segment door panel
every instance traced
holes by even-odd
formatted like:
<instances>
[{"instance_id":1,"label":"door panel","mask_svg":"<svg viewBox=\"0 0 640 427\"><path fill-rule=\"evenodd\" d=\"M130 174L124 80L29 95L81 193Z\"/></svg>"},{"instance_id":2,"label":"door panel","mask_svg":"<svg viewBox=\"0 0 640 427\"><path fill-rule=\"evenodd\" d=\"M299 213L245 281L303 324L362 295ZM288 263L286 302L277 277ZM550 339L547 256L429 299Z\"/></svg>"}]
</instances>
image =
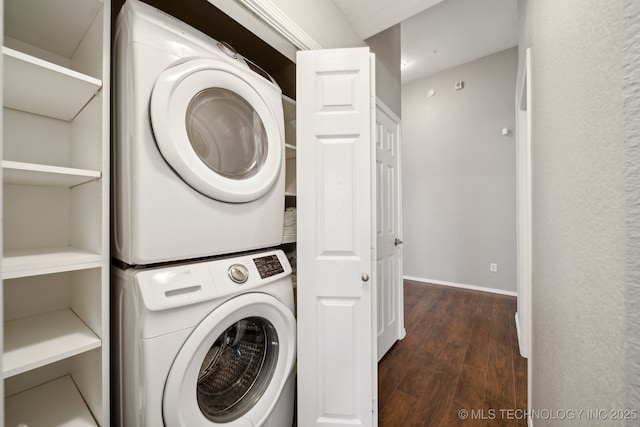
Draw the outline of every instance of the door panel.
<instances>
[{"instance_id":1,"label":"door panel","mask_svg":"<svg viewBox=\"0 0 640 427\"><path fill-rule=\"evenodd\" d=\"M376 273L373 267L375 241L373 237L374 214L372 126L373 61L367 48L299 52L297 63L297 133L298 319L299 354L298 365L298 426L373 426L377 424L376 392L377 388L374 294Z\"/></svg>"},{"instance_id":2,"label":"door panel","mask_svg":"<svg viewBox=\"0 0 640 427\"><path fill-rule=\"evenodd\" d=\"M376 110L376 158L377 208L377 246L378 284L377 313L378 317L377 340L378 361L382 358L395 342L405 336L404 326L402 250L401 209L401 193L400 120L378 99Z\"/></svg>"}]
</instances>

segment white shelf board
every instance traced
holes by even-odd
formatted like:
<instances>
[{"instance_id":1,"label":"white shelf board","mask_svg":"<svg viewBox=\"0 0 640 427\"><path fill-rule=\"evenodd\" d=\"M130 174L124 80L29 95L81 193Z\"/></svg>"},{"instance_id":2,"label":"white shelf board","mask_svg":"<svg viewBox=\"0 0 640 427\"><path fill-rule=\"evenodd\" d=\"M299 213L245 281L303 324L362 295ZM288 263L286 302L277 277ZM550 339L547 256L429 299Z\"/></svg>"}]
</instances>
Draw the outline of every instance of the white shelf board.
<instances>
[{"instance_id":1,"label":"white shelf board","mask_svg":"<svg viewBox=\"0 0 640 427\"><path fill-rule=\"evenodd\" d=\"M285 144L285 147L286 159L296 158L296 146L295 146L289 144Z\"/></svg>"},{"instance_id":2,"label":"white shelf board","mask_svg":"<svg viewBox=\"0 0 640 427\"><path fill-rule=\"evenodd\" d=\"M4 63L4 106L10 108L44 116L68 121L72 120L87 103L101 88L101 81L95 78L3 46L2 50Z\"/></svg>"},{"instance_id":3,"label":"white shelf board","mask_svg":"<svg viewBox=\"0 0 640 427\"><path fill-rule=\"evenodd\" d=\"M285 95L282 95L283 107L284 117L285 121L289 121L296 118L296 101Z\"/></svg>"},{"instance_id":4,"label":"white shelf board","mask_svg":"<svg viewBox=\"0 0 640 427\"><path fill-rule=\"evenodd\" d=\"M6 426L48 427L53 426L78 427L96 427L97 425L70 376L68 375L9 397L5 401Z\"/></svg>"},{"instance_id":5,"label":"white shelf board","mask_svg":"<svg viewBox=\"0 0 640 427\"><path fill-rule=\"evenodd\" d=\"M4 322L4 349L2 366L4 379L78 354L100 347L102 341L69 309L66 309L47 313Z\"/></svg>"},{"instance_id":6,"label":"white shelf board","mask_svg":"<svg viewBox=\"0 0 640 427\"><path fill-rule=\"evenodd\" d=\"M69 246L62 246L60 247L54 247L31 249L15 250L5 249L2 265L2 279L8 279L77 270L100 267L102 264L102 255Z\"/></svg>"},{"instance_id":7,"label":"white shelf board","mask_svg":"<svg viewBox=\"0 0 640 427\"><path fill-rule=\"evenodd\" d=\"M2 160L3 176L3 182L8 184L31 185L65 187L69 188L78 185L100 178L101 173L98 171L70 168L56 166L37 164L19 162Z\"/></svg>"}]
</instances>

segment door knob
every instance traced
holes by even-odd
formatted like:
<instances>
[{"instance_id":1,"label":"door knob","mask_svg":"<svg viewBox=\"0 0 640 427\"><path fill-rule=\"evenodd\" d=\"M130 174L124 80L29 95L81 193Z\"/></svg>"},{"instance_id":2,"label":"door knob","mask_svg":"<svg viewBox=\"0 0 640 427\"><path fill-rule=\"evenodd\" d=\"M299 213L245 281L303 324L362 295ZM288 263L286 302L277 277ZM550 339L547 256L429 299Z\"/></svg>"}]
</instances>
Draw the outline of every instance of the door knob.
<instances>
[{"instance_id":1,"label":"door knob","mask_svg":"<svg viewBox=\"0 0 640 427\"><path fill-rule=\"evenodd\" d=\"M394 246L397 246L403 243L403 241L398 238L395 238L394 244L396 245Z\"/></svg>"},{"instance_id":2,"label":"door knob","mask_svg":"<svg viewBox=\"0 0 640 427\"><path fill-rule=\"evenodd\" d=\"M365 273L362 276L362 281L367 282L369 279L369 275Z\"/></svg>"}]
</instances>

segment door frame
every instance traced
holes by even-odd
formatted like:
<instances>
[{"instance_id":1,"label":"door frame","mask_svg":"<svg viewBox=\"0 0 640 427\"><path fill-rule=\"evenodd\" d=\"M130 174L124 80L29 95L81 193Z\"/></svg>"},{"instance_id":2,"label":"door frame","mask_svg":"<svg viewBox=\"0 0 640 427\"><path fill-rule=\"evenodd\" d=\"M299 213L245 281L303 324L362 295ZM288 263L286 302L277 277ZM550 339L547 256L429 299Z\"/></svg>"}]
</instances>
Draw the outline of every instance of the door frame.
<instances>
[{"instance_id":1,"label":"door frame","mask_svg":"<svg viewBox=\"0 0 640 427\"><path fill-rule=\"evenodd\" d=\"M525 58L520 70L516 92L517 146L517 267L518 302L515 320L517 329L520 352L522 356L528 358L531 353L531 325L532 273L532 192L531 149L532 138L531 129L532 120L531 79L531 49L527 48L525 52Z\"/></svg>"}]
</instances>

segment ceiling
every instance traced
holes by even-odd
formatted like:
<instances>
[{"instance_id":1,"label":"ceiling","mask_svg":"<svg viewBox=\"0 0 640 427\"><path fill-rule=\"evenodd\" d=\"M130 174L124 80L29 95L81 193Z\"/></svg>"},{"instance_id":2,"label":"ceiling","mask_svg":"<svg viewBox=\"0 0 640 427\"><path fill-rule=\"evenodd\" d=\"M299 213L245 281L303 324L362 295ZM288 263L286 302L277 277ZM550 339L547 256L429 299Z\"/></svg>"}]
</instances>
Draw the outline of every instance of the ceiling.
<instances>
[{"instance_id":1,"label":"ceiling","mask_svg":"<svg viewBox=\"0 0 640 427\"><path fill-rule=\"evenodd\" d=\"M366 39L421 12L430 7L443 1L444 0L403 0L399 1L395 0L333 0L362 39Z\"/></svg>"},{"instance_id":2,"label":"ceiling","mask_svg":"<svg viewBox=\"0 0 640 427\"><path fill-rule=\"evenodd\" d=\"M400 2L396 0L333 0L362 38L367 38L401 22L401 59L407 65L402 68L402 84L406 83L474 60L513 47L517 45L517 0L404 0Z\"/></svg>"}]
</instances>

